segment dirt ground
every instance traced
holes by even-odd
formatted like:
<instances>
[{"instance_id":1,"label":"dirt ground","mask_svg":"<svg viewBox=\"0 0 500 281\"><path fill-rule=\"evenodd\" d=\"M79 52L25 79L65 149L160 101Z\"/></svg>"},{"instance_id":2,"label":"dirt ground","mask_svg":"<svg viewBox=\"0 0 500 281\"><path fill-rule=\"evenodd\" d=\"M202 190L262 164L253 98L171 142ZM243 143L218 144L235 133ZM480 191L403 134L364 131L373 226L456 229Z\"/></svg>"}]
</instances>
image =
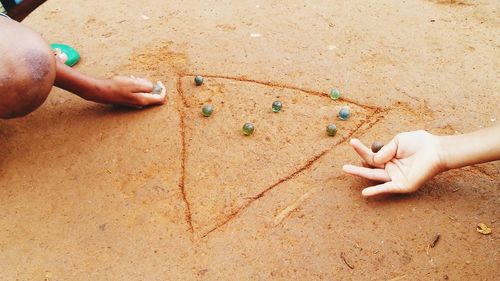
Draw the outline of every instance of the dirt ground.
<instances>
[{"instance_id":1,"label":"dirt ground","mask_svg":"<svg viewBox=\"0 0 500 281\"><path fill-rule=\"evenodd\" d=\"M342 174L342 164L360 162L347 143L352 136L369 143L375 139L387 141L398 132L423 128L437 134L455 134L497 124L500 116L500 2L494 0L436 1L416 0L282 1L86 1L50 0L23 22L38 31L50 42L65 42L79 49L83 58L77 70L103 78L116 74L145 76L164 81L170 96L166 105L138 111L93 104L55 88L44 106L26 118L0 122L0 280L499 280L499 196L500 192L499 161L443 173L412 195L364 199L359 191L371 182ZM348 121L338 121L335 114L342 105L350 105L353 117ZM257 127L254 136L244 137L240 131L243 123L250 121ZM217 108L212 118L201 117L200 108L209 102ZM335 121L340 130L334 138L325 136L325 125ZM325 95L334 87L340 88L344 98L334 102ZM476 233L476 224L483 222L494 230L489 236ZM270 104L277 98L285 104L282 113L272 114ZM193 74L204 74L206 83L198 88L193 85ZM438 232L442 236L434 248L427 247Z\"/></svg>"}]
</instances>

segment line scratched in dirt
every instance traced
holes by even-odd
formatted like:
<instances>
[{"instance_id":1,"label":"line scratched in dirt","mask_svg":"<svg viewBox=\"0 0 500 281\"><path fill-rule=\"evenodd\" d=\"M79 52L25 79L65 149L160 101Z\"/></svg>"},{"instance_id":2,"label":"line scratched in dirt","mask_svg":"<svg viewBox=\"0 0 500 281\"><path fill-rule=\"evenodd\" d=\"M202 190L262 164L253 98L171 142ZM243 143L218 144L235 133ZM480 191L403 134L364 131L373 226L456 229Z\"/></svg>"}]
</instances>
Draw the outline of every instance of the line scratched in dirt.
<instances>
[{"instance_id":1,"label":"line scratched in dirt","mask_svg":"<svg viewBox=\"0 0 500 281\"><path fill-rule=\"evenodd\" d=\"M367 127L364 131L368 130L381 120L384 116L375 117L377 114L386 112L386 110L380 110L376 110L362 121L350 134L344 137L337 142L331 147L323 151L310 159L303 165L287 176L280 179L258 194L252 197L248 198L248 201L241 207L232 212L225 220L219 223L214 227L201 236L201 238L205 238L211 233L230 222L233 219L243 210L279 185L292 179L296 177L303 172L307 170L315 163L319 160L323 158L326 154L330 152L337 146L345 142L351 138L361 127L369 122Z\"/></svg>"},{"instance_id":2,"label":"line scratched in dirt","mask_svg":"<svg viewBox=\"0 0 500 281\"><path fill-rule=\"evenodd\" d=\"M329 98L328 94L321 92L290 85L283 84L269 81L264 81L253 79L246 78L245 76L234 77L222 75L209 75L205 74L204 77L211 78L231 80L236 81L253 83L267 86L273 88L278 88L294 90L306 93L306 94L328 98ZM378 107L362 104L358 102L344 97L340 97L339 100L347 102L356 105L365 109L370 109L374 110ZM181 78L188 77L192 77L197 76L190 73L181 74Z\"/></svg>"},{"instance_id":3,"label":"line scratched in dirt","mask_svg":"<svg viewBox=\"0 0 500 281\"><path fill-rule=\"evenodd\" d=\"M205 238L211 233L230 222L233 219L243 210L279 185L296 177L303 172L307 170L315 163L324 157L328 153L332 151L336 146L345 142L348 140L366 124L365 131L371 128L383 118L383 114L390 110L390 108L384 109L373 106L363 104L342 97L341 100L358 106L371 112L359 125L346 136L340 139L329 148L319 153L285 177L280 179L255 196L247 198L248 200L243 206L235 210L222 221L218 223L211 229L202 235L201 238ZM188 198L185 188L185 182L187 155L186 131L185 120L185 115L182 109L178 107L180 121L181 149L181 176L179 184L183 200L186 206L185 217L191 233L194 233L194 228L192 222L191 204ZM311 95L329 98L327 94L320 92L289 85L286 85L274 82L251 79L244 77L233 77L222 75L215 75L205 74L204 77L210 78L230 80L264 85L273 88L277 88L295 90ZM181 99L184 108L189 107L182 88L182 79L186 77L195 77L193 74L186 73L184 74L179 74L176 84L177 91Z\"/></svg>"},{"instance_id":4,"label":"line scratched in dirt","mask_svg":"<svg viewBox=\"0 0 500 281\"><path fill-rule=\"evenodd\" d=\"M186 169L185 167L187 159L187 149L185 131L185 115L183 111L180 107L177 107L178 112L180 121L181 150L181 174L179 184L183 200L186 206L185 214L185 218L188 225L191 233L194 233L194 227L193 229L192 219L191 206L186 194L185 187L185 177ZM184 94L182 90L181 77L178 77L176 85L177 89L177 92L181 98L184 105L186 104Z\"/></svg>"}]
</instances>

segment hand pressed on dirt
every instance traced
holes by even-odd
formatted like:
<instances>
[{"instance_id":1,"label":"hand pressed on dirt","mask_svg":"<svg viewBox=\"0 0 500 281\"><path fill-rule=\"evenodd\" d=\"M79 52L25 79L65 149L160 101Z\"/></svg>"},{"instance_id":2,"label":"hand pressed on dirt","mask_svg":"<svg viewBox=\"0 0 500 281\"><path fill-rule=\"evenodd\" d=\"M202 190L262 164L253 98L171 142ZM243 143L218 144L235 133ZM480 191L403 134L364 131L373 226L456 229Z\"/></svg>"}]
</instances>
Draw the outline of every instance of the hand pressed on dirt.
<instances>
[{"instance_id":1,"label":"hand pressed on dirt","mask_svg":"<svg viewBox=\"0 0 500 281\"><path fill-rule=\"evenodd\" d=\"M141 78L119 76L106 80L102 80L101 89L100 91L96 92L94 96L87 96L86 99L101 103L111 104L135 107L142 107L152 105L160 105L164 103L166 98L166 90L162 83L158 82L163 89L160 95L152 94L153 88L153 83L148 80Z\"/></svg>"},{"instance_id":2,"label":"hand pressed on dirt","mask_svg":"<svg viewBox=\"0 0 500 281\"><path fill-rule=\"evenodd\" d=\"M371 196L386 193L410 193L415 191L419 188L428 180L445 169L440 154L440 144L438 137L424 131L413 131L399 134L395 137L377 153L374 153L357 139L352 139L350 143L361 158L366 167L350 165L344 165L343 170L348 173L366 178L367 179L382 182L381 184L376 185L365 188L362 192L363 196Z\"/></svg>"},{"instance_id":3,"label":"hand pressed on dirt","mask_svg":"<svg viewBox=\"0 0 500 281\"><path fill-rule=\"evenodd\" d=\"M55 86L64 89L90 101L101 103L127 106L140 108L145 106L154 105L160 105L164 103L166 99L166 90L162 83L158 82L163 89L160 94L152 94L153 88L153 83L146 79L133 77L117 76L110 79L98 79L81 73L57 60L56 63L56 73Z\"/></svg>"}]
</instances>

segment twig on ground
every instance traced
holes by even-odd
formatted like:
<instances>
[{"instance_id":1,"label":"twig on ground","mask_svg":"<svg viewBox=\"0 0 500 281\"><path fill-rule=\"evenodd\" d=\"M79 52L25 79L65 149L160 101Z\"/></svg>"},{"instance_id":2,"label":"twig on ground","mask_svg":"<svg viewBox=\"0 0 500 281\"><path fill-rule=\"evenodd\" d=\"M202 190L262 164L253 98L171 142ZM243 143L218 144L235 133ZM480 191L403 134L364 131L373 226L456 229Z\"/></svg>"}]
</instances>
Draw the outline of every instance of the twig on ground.
<instances>
[{"instance_id":1,"label":"twig on ground","mask_svg":"<svg viewBox=\"0 0 500 281\"><path fill-rule=\"evenodd\" d=\"M430 247L433 248L435 247L440 238L440 234L438 232L434 237L432 241L431 242Z\"/></svg>"},{"instance_id":2,"label":"twig on ground","mask_svg":"<svg viewBox=\"0 0 500 281\"><path fill-rule=\"evenodd\" d=\"M341 251L340 256L342 260L350 269L354 269L354 266L350 264L347 260L345 256L345 254L346 253L342 252Z\"/></svg>"},{"instance_id":3,"label":"twig on ground","mask_svg":"<svg viewBox=\"0 0 500 281\"><path fill-rule=\"evenodd\" d=\"M276 226L280 224L289 214L298 208L300 204L304 201L313 193L317 190L317 188L313 188L304 194L292 204L287 207L284 209L277 215L276 216L274 220L274 225Z\"/></svg>"}]
</instances>

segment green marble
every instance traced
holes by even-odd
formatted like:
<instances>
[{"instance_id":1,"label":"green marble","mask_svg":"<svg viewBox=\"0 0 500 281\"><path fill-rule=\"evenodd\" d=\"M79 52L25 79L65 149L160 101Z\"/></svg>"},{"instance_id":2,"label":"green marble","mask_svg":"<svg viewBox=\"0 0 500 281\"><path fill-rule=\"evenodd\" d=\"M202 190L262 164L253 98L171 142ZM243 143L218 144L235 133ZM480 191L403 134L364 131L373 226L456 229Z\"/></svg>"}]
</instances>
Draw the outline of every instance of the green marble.
<instances>
[{"instance_id":1,"label":"green marble","mask_svg":"<svg viewBox=\"0 0 500 281\"><path fill-rule=\"evenodd\" d=\"M202 112L203 116L208 117L210 117L212 114L214 110L213 106L211 105L204 105L202 109Z\"/></svg>"},{"instance_id":2,"label":"green marble","mask_svg":"<svg viewBox=\"0 0 500 281\"><path fill-rule=\"evenodd\" d=\"M199 86L203 84L204 80L204 78L202 76L198 75L194 78L194 81L197 87L198 86Z\"/></svg>"},{"instance_id":3,"label":"green marble","mask_svg":"<svg viewBox=\"0 0 500 281\"><path fill-rule=\"evenodd\" d=\"M330 95L329 95L332 100L336 100L340 98L341 95L339 90L335 88L331 90Z\"/></svg>"},{"instance_id":4,"label":"green marble","mask_svg":"<svg viewBox=\"0 0 500 281\"><path fill-rule=\"evenodd\" d=\"M337 132L337 126L334 124L330 124L326 127L326 131L328 135L329 136L335 136Z\"/></svg>"},{"instance_id":5,"label":"green marble","mask_svg":"<svg viewBox=\"0 0 500 281\"><path fill-rule=\"evenodd\" d=\"M163 89L159 83L155 84L155 85L153 89L152 94L156 95L160 95Z\"/></svg>"},{"instance_id":6,"label":"green marble","mask_svg":"<svg viewBox=\"0 0 500 281\"><path fill-rule=\"evenodd\" d=\"M245 123L242 129L244 135L248 136L253 134L254 130L254 125L251 123Z\"/></svg>"},{"instance_id":7,"label":"green marble","mask_svg":"<svg viewBox=\"0 0 500 281\"><path fill-rule=\"evenodd\" d=\"M279 101L275 101L274 103L273 101L272 108L273 112L276 113L280 112L282 108L282 103Z\"/></svg>"}]
</instances>

